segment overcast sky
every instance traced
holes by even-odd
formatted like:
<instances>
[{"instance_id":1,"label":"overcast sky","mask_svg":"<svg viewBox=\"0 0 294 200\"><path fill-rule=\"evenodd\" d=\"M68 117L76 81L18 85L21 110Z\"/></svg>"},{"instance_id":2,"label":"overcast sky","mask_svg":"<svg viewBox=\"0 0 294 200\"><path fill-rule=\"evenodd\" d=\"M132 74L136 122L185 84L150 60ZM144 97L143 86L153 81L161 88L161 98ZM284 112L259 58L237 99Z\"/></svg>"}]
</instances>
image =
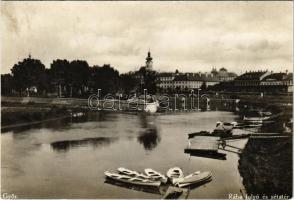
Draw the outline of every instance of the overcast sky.
<instances>
[{"instance_id":1,"label":"overcast sky","mask_svg":"<svg viewBox=\"0 0 294 200\"><path fill-rule=\"evenodd\" d=\"M31 53L33 58L39 59L49 68L51 61L58 58L71 60L78 59L88 60L89 65L101 65L109 63L121 72L137 69L144 64L147 52L150 47L154 60L154 69L161 71L173 71L177 69L184 72L210 71L213 66L219 67L225 67L229 70L239 73L249 70L267 69L276 71L293 70L293 1L279 2L210 2L153 2L93 2L89 1L83 2L19 2L5 2L1 1L1 48L1 73L8 73L13 65L26 57Z\"/></svg>"}]
</instances>

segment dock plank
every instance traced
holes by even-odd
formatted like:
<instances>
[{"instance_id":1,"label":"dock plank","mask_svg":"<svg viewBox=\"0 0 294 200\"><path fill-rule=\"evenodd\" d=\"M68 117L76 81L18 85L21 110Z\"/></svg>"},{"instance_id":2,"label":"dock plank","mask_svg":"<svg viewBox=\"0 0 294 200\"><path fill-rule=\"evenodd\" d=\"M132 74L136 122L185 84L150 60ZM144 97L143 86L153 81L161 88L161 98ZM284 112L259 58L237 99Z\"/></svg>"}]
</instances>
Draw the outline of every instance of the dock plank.
<instances>
[{"instance_id":1,"label":"dock plank","mask_svg":"<svg viewBox=\"0 0 294 200\"><path fill-rule=\"evenodd\" d=\"M220 137L204 136L196 136L194 137L189 139L188 144L187 150L204 151L216 151L218 150Z\"/></svg>"}]
</instances>

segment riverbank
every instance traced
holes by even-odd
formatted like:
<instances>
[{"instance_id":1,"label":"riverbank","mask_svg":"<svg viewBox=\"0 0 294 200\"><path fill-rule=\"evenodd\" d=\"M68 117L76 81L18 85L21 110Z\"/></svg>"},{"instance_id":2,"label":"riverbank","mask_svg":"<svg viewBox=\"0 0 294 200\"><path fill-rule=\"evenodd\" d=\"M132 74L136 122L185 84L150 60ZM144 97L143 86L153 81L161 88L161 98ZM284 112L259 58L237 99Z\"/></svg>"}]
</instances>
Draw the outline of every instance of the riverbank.
<instances>
[{"instance_id":1,"label":"riverbank","mask_svg":"<svg viewBox=\"0 0 294 200\"><path fill-rule=\"evenodd\" d=\"M1 131L5 130L15 128L37 124L44 122L49 121L65 118L72 116L72 114L80 112L87 112L87 107L80 103L82 100L72 100L71 102L62 100L58 100L49 98L24 98L6 97L2 97L1 102Z\"/></svg>"},{"instance_id":2,"label":"riverbank","mask_svg":"<svg viewBox=\"0 0 294 200\"><path fill-rule=\"evenodd\" d=\"M290 199L292 196L292 178L293 176L292 171L293 161L292 150L293 152L292 143L292 136L287 138L270 138L266 139L250 138L243 152L240 156L239 165L239 169L240 173L243 178L243 183L248 195L258 196L259 195L261 199L263 194L267 199L278 199L274 197L283 195L286 199Z\"/></svg>"},{"instance_id":3,"label":"riverbank","mask_svg":"<svg viewBox=\"0 0 294 200\"><path fill-rule=\"evenodd\" d=\"M1 96L1 113L2 117L1 124L1 130L8 128L18 127L28 125L37 124L45 121L69 117L76 113L85 113L91 110L88 104L88 99L66 98L50 98L28 97L7 97ZM247 95L247 97L236 101L236 99L232 99L228 96L219 96L218 98L214 97L204 96L204 98L200 98L199 103L197 98L195 98L193 104L188 96L183 100L184 96L177 97L170 97L168 102L162 98L163 102L160 105L159 113L172 114L187 112L198 112L198 104L201 111L212 110L217 110L236 111L240 110L245 114L248 109L249 111L251 106L264 108L269 107L279 108L276 112L291 113L286 115L292 115L292 104L290 96L281 97L281 101L277 102L276 100L271 101L268 97L263 99L257 99L253 96ZM105 105L110 108L113 103L116 112L131 113L141 112L135 109L133 110L129 109L130 106L126 100L121 100L121 102L115 101L111 101L105 104L102 100L99 105ZM112 109L102 109L108 111ZM168 110L164 108L168 106Z\"/></svg>"}]
</instances>

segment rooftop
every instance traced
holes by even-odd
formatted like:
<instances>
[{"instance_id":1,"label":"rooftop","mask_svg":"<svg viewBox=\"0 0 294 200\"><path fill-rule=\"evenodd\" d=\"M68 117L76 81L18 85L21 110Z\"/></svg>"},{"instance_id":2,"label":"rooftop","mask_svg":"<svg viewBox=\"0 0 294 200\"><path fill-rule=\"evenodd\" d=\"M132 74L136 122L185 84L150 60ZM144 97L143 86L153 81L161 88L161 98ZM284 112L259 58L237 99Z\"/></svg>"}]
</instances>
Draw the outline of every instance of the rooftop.
<instances>
[{"instance_id":1,"label":"rooftop","mask_svg":"<svg viewBox=\"0 0 294 200\"><path fill-rule=\"evenodd\" d=\"M237 77L235 80L260 80L261 77L267 73L267 71L257 71L252 72L247 72Z\"/></svg>"},{"instance_id":2,"label":"rooftop","mask_svg":"<svg viewBox=\"0 0 294 200\"><path fill-rule=\"evenodd\" d=\"M291 73L288 74L284 73L274 73L272 74L271 74L263 78L263 81L268 81L272 80L275 81L279 81L293 79L293 74Z\"/></svg>"},{"instance_id":3,"label":"rooftop","mask_svg":"<svg viewBox=\"0 0 294 200\"><path fill-rule=\"evenodd\" d=\"M218 78L210 74L206 73L207 74L197 73L185 73L187 74L183 74L176 76L175 77L174 81L203 81L218 82L219 80Z\"/></svg>"}]
</instances>

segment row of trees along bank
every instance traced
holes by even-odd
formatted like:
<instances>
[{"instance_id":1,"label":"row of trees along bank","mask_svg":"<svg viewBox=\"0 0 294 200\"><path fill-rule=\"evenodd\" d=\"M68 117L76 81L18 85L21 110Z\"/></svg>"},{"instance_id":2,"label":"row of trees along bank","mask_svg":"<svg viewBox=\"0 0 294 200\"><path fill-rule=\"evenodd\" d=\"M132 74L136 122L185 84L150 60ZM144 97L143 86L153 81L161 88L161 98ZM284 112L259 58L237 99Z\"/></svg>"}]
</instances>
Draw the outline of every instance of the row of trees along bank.
<instances>
[{"instance_id":1,"label":"row of trees along bank","mask_svg":"<svg viewBox=\"0 0 294 200\"><path fill-rule=\"evenodd\" d=\"M49 70L39 59L34 59L29 56L12 67L10 74L1 75L2 91L2 95L34 96L50 96L73 97L88 97L89 94L96 93L98 88L101 89L102 95L109 94L124 93L128 94L132 92L143 93L144 88L148 89L148 93L155 94L156 92L156 88L157 72L147 70L143 67L138 71L121 74L118 71L108 64L101 66L96 65L92 66L88 65L87 61L81 60L77 60L71 61L58 59L51 62Z\"/></svg>"}]
</instances>

